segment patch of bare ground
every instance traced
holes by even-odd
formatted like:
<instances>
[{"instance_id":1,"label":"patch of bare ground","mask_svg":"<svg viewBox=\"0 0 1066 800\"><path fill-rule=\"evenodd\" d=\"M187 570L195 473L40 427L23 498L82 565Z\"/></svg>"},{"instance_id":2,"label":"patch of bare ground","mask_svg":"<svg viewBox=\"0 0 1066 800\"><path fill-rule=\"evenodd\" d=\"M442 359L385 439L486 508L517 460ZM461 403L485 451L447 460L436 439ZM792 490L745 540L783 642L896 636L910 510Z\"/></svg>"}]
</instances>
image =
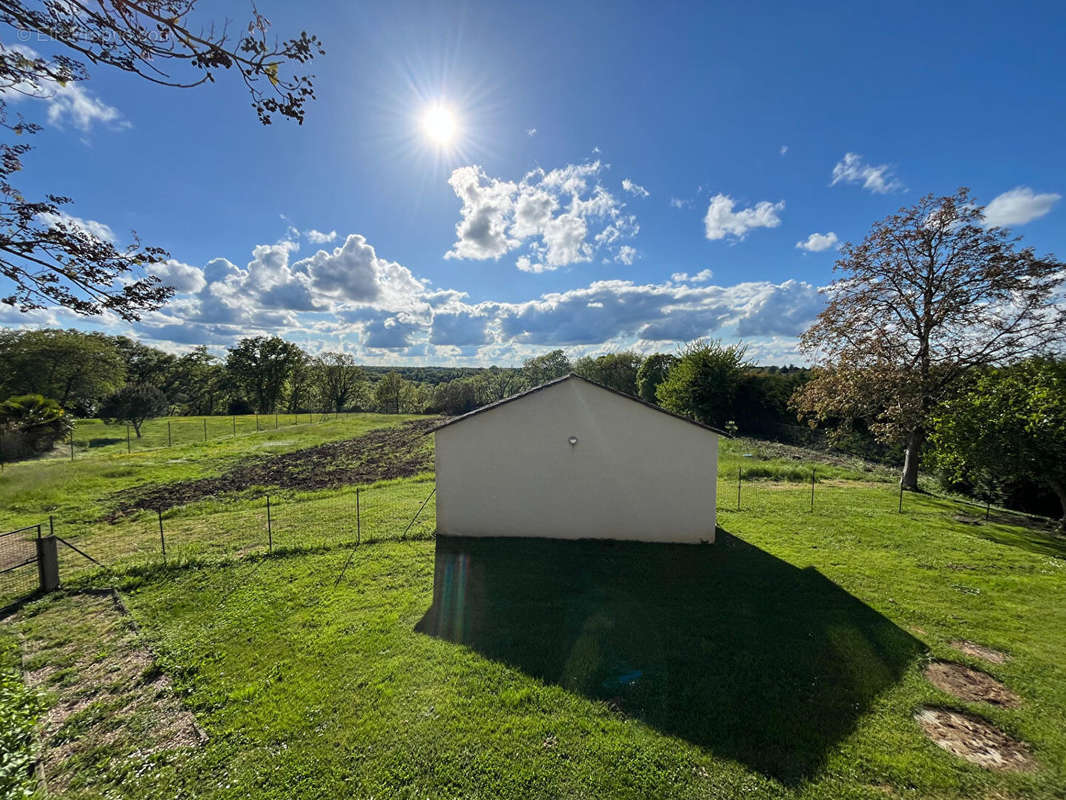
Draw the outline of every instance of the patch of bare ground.
<instances>
[{"instance_id":1,"label":"patch of bare ground","mask_svg":"<svg viewBox=\"0 0 1066 800\"><path fill-rule=\"evenodd\" d=\"M957 663L946 661L934 661L925 668L924 673L927 680L939 689L960 699L970 702L984 702L1005 707L1017 707L1021 702L1019 697L1000 682L988 674Z\"/></svg>"},{"instance_id":2,"label":"patch of bare ground","mask_svg":"<svg viewBox=\"0 0 1066 800\"><path fill-rule=\"evenodd\" d=\"M988 662L998 664L1002 664L1010 660L1010 656L1002 651L967 640L961 639L957 639L949 642L949 646L958 651L975 658L981 659Z\"/></svg>"},{"instance_id":3,"label":"patch of bare ground","mask_svg":"<svg viewBox=\"0 0 1066 800\"><path fill-rule=\"evenodd\" d=\"M111 521L141 509L163 510L212 497L232 495L259 487L273 487L296 490L317 490L372 483L381 480L411 476L432 469L432 453L429 437L423 435L441 420L435 418L410 421L391 427L374 430L354 439L332 442L286 453L253 457L219 476L171 483L128 488L111 496L117 506L110 516Z\"/></svg>"},{"instance_id":4,"label":"patch of bare ground","mask_svg":"<svg viewBox=\"0 0 1066 800\"><path fill-rule=\"evenodd\" d=\"M916 721L926 735L938 746L958 757L988 769L1003 771L1025 771L1035 768L1035 763L1026 744L1009 736L985 720L958 710L922 706L914 715Z\"/></svg>"},{"instance_id":5,"label":"patch of bare ground","mask_svg":"<svg viewBox=\"0 0 1066 800\"><path fill-rule=\"evenodd\" d=\"M49 702L41 724L40 760L50 794L63 791L84 767L85 758L104 765L103 769L119 775L134 771L169 751L199 747L207 739L190 712L183 708L167 677L157 670L151 652L140 643L136 627L112 593L75 594L54 601L38 610L19 612L11 621L17 626L22 643L25 682L46 692Z\"/></svg>"}]
</instances>

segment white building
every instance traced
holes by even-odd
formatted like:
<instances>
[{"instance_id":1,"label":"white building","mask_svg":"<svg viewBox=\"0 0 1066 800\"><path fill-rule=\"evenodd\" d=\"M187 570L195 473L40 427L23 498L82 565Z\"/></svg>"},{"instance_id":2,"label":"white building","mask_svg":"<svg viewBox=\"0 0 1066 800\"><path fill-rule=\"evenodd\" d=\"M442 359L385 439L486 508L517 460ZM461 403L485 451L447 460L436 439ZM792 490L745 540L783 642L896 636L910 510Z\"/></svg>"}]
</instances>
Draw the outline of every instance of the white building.
<instances>
[{"instance_id":1,"label":"white building","mask_svg":"<svg viewBox=\"0 0 1066 800\"><path fill-rule=\"evenodd\" d=\"M435 429L437 532L444 535L469 536L624 539L657 542L714 542L718 439L722 432L678 416L650 404L572 374L453 419Z\"/></svg>"}]
</instances>

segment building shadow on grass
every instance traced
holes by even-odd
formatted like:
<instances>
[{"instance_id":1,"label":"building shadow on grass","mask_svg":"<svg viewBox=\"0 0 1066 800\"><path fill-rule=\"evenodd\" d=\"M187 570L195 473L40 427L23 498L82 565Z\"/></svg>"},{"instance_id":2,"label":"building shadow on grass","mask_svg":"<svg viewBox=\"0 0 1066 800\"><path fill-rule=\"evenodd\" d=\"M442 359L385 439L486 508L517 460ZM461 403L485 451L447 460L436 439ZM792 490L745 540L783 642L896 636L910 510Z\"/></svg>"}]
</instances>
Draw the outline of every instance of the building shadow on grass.
<instances>
[{"instance_id":1,"label":"building shadow on grass","mask_svg":"<svg viewBox=\"0 0 1066 800\"><path fill-rule=\"evenodd\" d=\"M923 648L920 642L811 568L799 569L719 529L714 546L528 539L437 537L433 603L415 630L460 644L538 678L594 699L610 701L625 714L792 785L818 772L829 750L851 731L878 694L892 685Z\"/></svg>"}]
</instances>

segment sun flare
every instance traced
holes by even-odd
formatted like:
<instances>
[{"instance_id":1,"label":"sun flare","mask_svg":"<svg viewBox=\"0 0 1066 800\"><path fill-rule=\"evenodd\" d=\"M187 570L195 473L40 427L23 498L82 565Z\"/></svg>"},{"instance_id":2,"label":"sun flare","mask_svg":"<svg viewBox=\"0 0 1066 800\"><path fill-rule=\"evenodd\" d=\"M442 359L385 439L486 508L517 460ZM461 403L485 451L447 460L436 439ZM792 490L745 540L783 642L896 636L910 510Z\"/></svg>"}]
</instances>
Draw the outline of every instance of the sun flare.
<instances>
[{"instance_id":1,"label":"sun flare","mask_svg":"<svg viewBox=\"0 0 1066 800\"><path fill-rule=\"evenodd\" d=\"M439 147L446 147L454 143L459 131L458 119L452 110L443 104L436 104L427 108L422 114L420 122L422 131L427 140Z\"/></svg>"}]
</instances>

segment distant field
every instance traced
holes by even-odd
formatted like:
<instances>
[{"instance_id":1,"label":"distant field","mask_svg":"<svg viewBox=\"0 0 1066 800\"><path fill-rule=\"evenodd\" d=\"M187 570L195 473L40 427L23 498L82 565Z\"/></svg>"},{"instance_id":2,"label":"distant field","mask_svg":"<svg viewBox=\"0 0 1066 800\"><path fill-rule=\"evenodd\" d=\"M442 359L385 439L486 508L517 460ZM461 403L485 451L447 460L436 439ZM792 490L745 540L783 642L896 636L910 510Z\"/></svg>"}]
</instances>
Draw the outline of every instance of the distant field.
<instances>
[{"instance_id":1,"label":"distant field","mask_svg":"<svg viewBox=\"0 0 1066 800\"><path fill-rule=\"evenodd\" d=\"M124 423L108 424L98 419L80 419L76 421L74 434L75 458L81 455L109 454L134 449L155 448L189 444L323 423L338 417L319 413L298 414L241 415L229 416L182 416L151 419L142 425L141 437L137 437L132 425L128 426ZM69 445L58 447L51 457L69 457ZM367 415L340 415L346 417Z\"/></svg>"}]
</instances>

